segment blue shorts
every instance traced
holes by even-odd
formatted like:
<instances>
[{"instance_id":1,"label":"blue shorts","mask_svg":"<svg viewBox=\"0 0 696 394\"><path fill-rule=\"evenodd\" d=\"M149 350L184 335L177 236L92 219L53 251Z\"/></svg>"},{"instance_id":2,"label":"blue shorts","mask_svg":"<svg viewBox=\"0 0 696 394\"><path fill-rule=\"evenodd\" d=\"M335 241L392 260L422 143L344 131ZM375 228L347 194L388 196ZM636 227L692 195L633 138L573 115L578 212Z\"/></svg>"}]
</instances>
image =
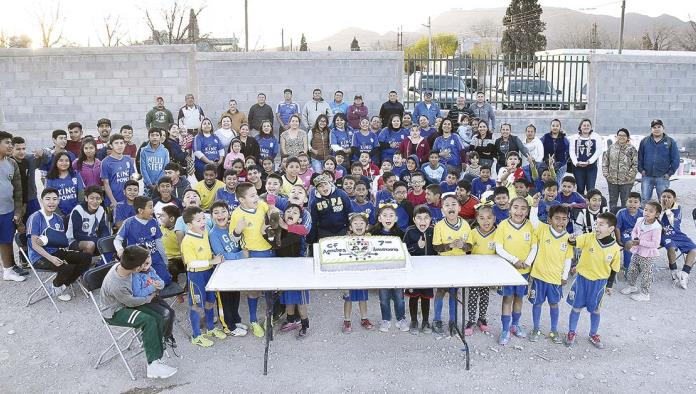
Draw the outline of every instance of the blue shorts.
<instances>
[{"instance_id":1,"label":"blue shorts","mask_svg":"<svg viewBox=\"0 0 696 394\"><path fill-rule=\"evenodd\" d=\"M0 215L0 244L12 244L13 242L15 230L16 230L14 220L14 211L13 211L6 214Z\"/></svg>"},{"instance_id":2,"label":"blue shorts","mask_svg":"<svg viewBox=\"0 0 696 394\"><path fill-rule=\"evenodd\" d=\"M605 292L607 281L606 279L594 280L595 281L587 279L581 275L577 275L576 279L573 283L566 300L568 304L575 308L586 308L588 312L592 313L600 309Z\"/></svg>"},{"instance_id":3,"label":"blue shorts","mask_svg":"<svg viewBox=\"0 0 696 394\"><path fill-rule=\"evenodd\" d=\"M368 290L349 290L349 292L343 296L344 301L356 302L363 301L368 301Z\"/></svg>"},{"instance_id":4,"label":"blue shorts","mask_svg":"<svg viewBox=\"0 0 696 394\"><path fill-rule=\"evenodd\" d=\"M558 304L562 297L562 285L554 285L534 277L529 289L529 301L534 305L542 305L547 299L549 304Z\"/></svg>"},{"instance_id":5,"label":"blue shorts","mask_svg":"<svg viewBox=\"0 0 696 394\"><path fill-rule=\"evenodd\" d=\"M205 303L216 304L216 297L215 292L204 290L213 273L214 269L208 269L208 270L197 272L187 272L189 291L189 305L191 306L195 304L201 308L205 308Z\"/></svg>"},{"instance_id":6,"label":"blue shorts","mask_svg":"<svg viewBox=\"0 0 696 394\"><path fill-rule=\"evenodd\" d=\"M272 248L268 250L262 251L249 251L249 257L252 258L260 258L271 257L275 257L275 252Z\"/></svg>"},{"instance_id":7,"label":"blue shorts","mask_svg":"<svg viewBox=\"0 0 696 394\"><path fill-rule=\"evenodd\" d=\"M682 233L675 233L671 235L666 237L663 236L661 244L663 246L667 249L678 249L682 253L688 253L692 250L696 249L696 244L686 235Z\"/></svg>"},{"instance_id":8,"label":"blue shorts","mask_svg":"<svg viewBox=\"0 0 696 394\"><path fill-rule=\"evenodd\" d=\"M517 285L515 286L503 286L498 292L498 294L504 297L515 296L519 297L523 297L528 294L528 289L529 285ZM521 275L527 280L529 279L529 273Z\"/></svg>"},{"instance_id":9,"label":"blue shorts","mask_svg":"<svg viewBox=\"0 0 696 394\"><path fill-rule=\"evenodd\" d=\"M281 292L279 299L280 303L284 305L300 305L309 304L310 299L310 295L308 290L287 290Z\"/></svg>"}]
</instances>

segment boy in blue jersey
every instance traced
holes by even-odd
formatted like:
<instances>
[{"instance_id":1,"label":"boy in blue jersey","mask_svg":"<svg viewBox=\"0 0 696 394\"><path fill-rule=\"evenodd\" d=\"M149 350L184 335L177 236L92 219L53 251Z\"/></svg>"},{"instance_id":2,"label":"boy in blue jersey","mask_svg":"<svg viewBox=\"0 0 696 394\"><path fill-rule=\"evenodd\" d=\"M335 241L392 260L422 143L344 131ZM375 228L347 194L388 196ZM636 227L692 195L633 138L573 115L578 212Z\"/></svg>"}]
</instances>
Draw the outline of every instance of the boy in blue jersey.
<instances>
[{"instance_id":1,"label":"boy in blue jersey","mask_svg":"<svg viewBox=\"0 0 696 394\"><path fill-rule=\"evenodd\" d=\"M130 179L124 185L124 190L125 200L118 202L113 213L115 230L118 230L126 219L135 215L135 210L133 207L133 202L139 193L139 184L137 181Z\"/></svg>"},{"instance_id":2,"label":"boy in blue jersey","mask_svg":"<svg viewBox=\"0 0 696 394\"><path fill-rule=\"evenodd\" d=\"M625 243L632 240L632 231L638 219L643 215L641 206L641 195L637 192L630 192L627 198L626 207L619 210L617 213L616 239L620 246L623 247ZM629 249L624 248L623 255L622 268L624 272L624 278L627 279L628 270L632 256L632 254Z\"/></svg>"},{"instance_id":3,"label":"boy in blue jersey","mask_svg":"<svg viewBox=\"0 0 696 394\"><path fill-rule=\"evenodd\" d=\"M144 247L150 251L152 258L152 265L158 275L167 285L172 282L172 278L167 268L168 261L162 240L162 233L157 221L153 216L154 210L152 201L146 197L142 196L137 196L134 200L133 205L136 212L136 215L125 220L123 224L120 228L114 241L114 246L119 257L121 257L125 246L132 245L139 245Z\"/></svg>"},{"instance_id":4,"label":"boy in blue jersey","mask_svg":"<svg viewBox=\"0 0 696 394\"><path fill-rule=\"evenodd\" d=\"M185 193L182 201L182 205L184 209L189 206L194 206L201 207L201 199L200 195L196 190L192 189L188 189ZM186 232L186 226L183 220L183 217L179 216L175 223L174 230L176 237L178 243L180 244ZM211 218L209 214L205 213L207 221L208 229L210 229L214 226Z\"/></svg>"},{"instance_id":5,"label":"boy in blue jersey","mask_svg":"<svg viewBox=\"0 0 696 394\"><path fill-rule=\"evenodd\" d=\"M69 249L81 251L91 255L95 255L97 240L111 234L107 221L105 210L101 205L103 200L103 192L99 186L93 185L86 188L85 193L85 201L75 207L70 214L67 227L66 235L70 244Z\"/></svg>"},{"instance_id":6,"label":"boy in blue jersey","mask_svg":"<svg viewBox=\"0 0 696 394\"><path fill-rule=\"evenodd\" d=\"M66 286L71 284L77 280L81 274L87 270L91 262L91 255L76 251L46 245L42 239L46 234L46 230L50 228L55 231L64 232L64 221L56 214L59 198L57 189L45 188L41 194L41 209L30 216L27 223L28 255L30 263L36 268L58 273L53 280L52 286L47 290L62 301L70 301L71 295L65 292Z\"/></svg>"},{"instance_id":7,"label":"boy in blue jersey","mask_svg":"<svg viewBox=\"0 0 696 394\"><path fill-rule=\"evenodd\" d=\"M401 175L401 173L407 169L406 166L405 159L401 153L397 151L393 155L391 159L392 163L392 172L398 176L399 178Z\"/></svg>"},{"instance_id":8,"label":"boy in blue jersey","mask_svg":"<svg viewBox=\"0 0 696 394\"><path fill-rule=\"evenodd\" d=\"M421 170L424 174L428 184L440 184L440 182L444 181L448 172L446 167L442 164L440 162L439 152L435 151L431 151L429 155L429 161L421 166ZM455 180L455 188L456 186L456 178Z\"/></svg>"},{"instance_id":9,"label":"boy in blue jersey","mask_svg":"<svg viewBox=\"0 0 696 394\"><path fill-rule=\"evenodd\" d=\"M157 182L164 174L164 167L170 162L169 152L162 143L162 130L158 128L151 128L148 132L148 137L149 143L140 150L140 161L139 166L143 181L145 194L150 197L154 196L157 188Z\"/></svg>"},{"instance_id":10,"label":"boy in blue jersey","mask_svg":"<svg viewBox=\"0 0 696 394\"><path fill-rule=\"evenodd\" d=\"M214 224L213 228L209 232L209 240L212 251L214 255L222 255L224 260L235 260L249 257L242 250L237 240L230 236L230 230L229 225L230 213L228 205L224 201L218 200L211 207L211 214ZM241 315L239 315L240 291L230 291L228 292L217 292L217 303L219 319L226 334L234 336L246 336L248 327L242 323Z\"/></svg>"},{"instance_id":11,"label":"boy in blue jersey","mask_svg":"<svg viewBox=\"0 0 696 394\"><path fill-rule=\"evenodd\" d=\"M51 149L38 150L35 155L37 159L40 159L40 163L39 169L43 180L54 164L53 163L58 153L66 152L70 159L71 164L76 158L74 153L66 149L68 138L67 131L58 129L52 132L52 138L54 147Z\"/></svg>"},{"instance_id":12,"label":"boy in blue jersey","mask_svg":"<svg viewBox=\"0 0 696 394\"><path fill-rule=\"evenodd\" d=\"M676 203L676 193L671 189L667 189L662 192L661 197L662 213L660 217L660 222L663 227L662 241L661 243L667 251L669 266L674 283L683 289L687 290L689 274L696 258L696 244L681 230L682 212L682 207ZM676 261L677 258L676 253L677 250L686 255L684 265L679 272Z\"/></svg>"},{"instance_id":13,"label":"boy in blue jersey","mask_svg":"<svg viewBox=\"0 0 696 394\"><path fill-rule=\"evenodd\" d=\"M393 188L394 184L398 181L398 177L392 171L388 171L383 173L382 177L383 181L383 188L377 191L375 197L375 204L378 205L384 202L393 200Z\"/></svg>"},{"instance_id":14,"label":"boy in blue jersey","mask_svg":"<svg viewBox=\"0 0 696 394\"><path fill-rule=\"evenodd\" d=\"M620 270L621 249L613 238L616 224L616 217L607 211L599 214L595 227L595 232L583 234L577 237L571 235L568 242L582 251L579 261L576 267L571 268L571 273L577 272L577 276L567 296L567 301L573 308L570 313L568 333L565 340L566 346L571 347L575 345L577 325L581 311L585 307L590 314L590 324L589 341L597 348L602 350L605 346L597 333L600 321L600 309L604 294L611 295L616 273Z\"/></svg>"},{"instance_id":15,"label":"boy in blue jersey","mask_svg":"<svg viewBox=\"0 0 696 394\"><path fill-rule=\"evenodd\" d=\"M539 199L538 206L538 220L544 223L548 223L548 218L549 212L551 207L562 204L556 199L558 192L558 186L555 180L549 180L544 183L543 190L543 198Z\"/></svg>"},{"instance_id":16,"label":"boy in blue jersey","mask_svg":"<svg viewBox=\"0 0 696 394\"><path fill-rule=\"evenodd\" d=\"M472 187L471 194L478 198L480 200L483 193L496 187L496 183L495 180L490 178L491 174L491 170L490 166L482 166L480 172L480 176L473 179L472 182Z\"/></svg>"},{"instance_id":17,"label":"boy in blue jersey","mask_svg":"<svg viewBox=\"0 0 696 394\"><path fill-rule=\"evenodd\" d=\"M495 205L493 206L493 210L495 217L495 223L497 226L501 222L509 217L510 213L510 203L509 205L510 198L508 188L501 186L494 188L493 198Z\"/></svg>"},{"instance_id":18,"label":"boy in blue jersey","mask_svg":"<svg viewBox=\"0 0 696 394\"><path fill-rule=\"evenodd\" d=\"M430 213L431 224L434 225L444 218L441 207L441 195L443 194L439 185L435 184L432 184L427 186L425 190L426 196L426 205ZM414 216L415 212L417 205L414 209ZM415 221L415 215L414 218Z\"/></svg>"},{"instance_id":19,"label":"boy in blue jersey","mask_svg":"<svg viewBox=\"0 0 696 394\"><path fill-rule=\"evenodd\" d=\"M120 134L115 134L110 137L109 142L112 148L110 155L101 162L101 169L100 178L102 179L104 190L108 200L109 205L112 209L116 208L117 203L125 200L124 188L126 183L135 172L132 157L123 155L126 145L124 137Z\"/></svg>"},{"instance_id":20,"label":"boy in blue jersey","mask_svg":"<svg viewBox=\"0 0 696 394\"><path fill-rule=\"evenodd\" d=\"M446 173L444 177L444 181L439 183L441 190L443 194L445 193L456 192L458 184L459 173L458 175L455 171L451 171Z\"/></svg>"},{"instance_id":21,"label":"boy in blue jersey","mask_svg":"<svg viewBox=\"0 0 696 394\"><path fill-rule=\"evenodd\" d=\"M393 197L394 197L392 201L397 204L396 213L398 226L403 233L409 226L413 224L413 216L414 206L407 198L407 186L405 182L399 181L394 183L393 189L394 189ZM381 204L378 204L378 209L381 208Z\"/></svg>"},{"instance_id":22,"label":"boy in blue jersey","mask_svg":"<svg viewBox=\"0 0 696 394\"><path fill-rule=\"evenodd\" d=\"M368 224L373 227L376 223L376 210L375 206L372 202L368 200L368 185L363 181L361 180L356 183L355 190L355 198L352 202L352 206L353 212L365 213L367 216Z\"/></svg>"},{"instance_id":23,"label":"boy in blue jersey","mask_svg":"<svg viewBox=\"0 0 696 394\"><path fill-rule=\"evenodd\" d=\"M581 194L575 191L576 185L576 179L571 175L563 177L561 184L561 192L557 194L556 199L559 202L563 205L571 209L571 216L575 209L576 210L587 208L587 202ZM567 230L569 233L573 233L573 222L572 220L568 223Z\"/></svg>"},{"instance_id":24,"label":"boy in blue jersey","mask_svg":"<svg viewBox=\"0 0 696 394\"><path fill-rule=\"evenodd\" d=\"M215 200L217 201L221 200L226 202L228 206L230 211L234 210L239 204L238 200L235 193L238 182L238 175L235 169L229 169L224 171L223 180L226 187L218 189L216 193ZM212 205L211 210L212 212Z\"/></svg>"}]
</instances>

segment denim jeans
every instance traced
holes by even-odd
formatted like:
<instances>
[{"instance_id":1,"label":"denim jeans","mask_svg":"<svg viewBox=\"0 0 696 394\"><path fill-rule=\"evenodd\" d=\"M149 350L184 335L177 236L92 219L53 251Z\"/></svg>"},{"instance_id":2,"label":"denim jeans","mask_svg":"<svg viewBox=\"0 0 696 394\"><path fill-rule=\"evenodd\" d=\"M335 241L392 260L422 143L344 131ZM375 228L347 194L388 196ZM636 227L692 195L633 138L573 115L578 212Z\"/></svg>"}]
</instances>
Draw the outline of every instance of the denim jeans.
<instances>
[{"instance_id":1,"label":"denim jeans","mask_svg":"<svg viewBox=\"0 0 696 394\"><path fill-rule=\"evenodd\" d=\"M584 167L580 167L576 166L574 170L574 174L576 181L577 188L577 192L584 196L588 191L595 188L595 186L597 175L597 163Z\"/></svg>"},{"instance_id":2,"label":"denim jeans","mask_svg":"<svg viewBox=\"0 0 696 394\"><path fill-rule=\"evenodd\" d=\"M626 207L627 198L632 189L633 184L614 184L608 183L609 201L609 208L612 213L615 213L619 210L617 209ZM619 198L621 202L621 205L617 205Z\"/></svg>"},{"instance_id":3,"label":"denim jeans","mask_svg":"<svg viewBox=\"0 0 696 394\"><path fill-rule=\"evenodd\" d=\"M396 316L396 321L405 319L405 307L403 289L379 289L379 296L382 320L390 321L392 317L391 312L391 305L390 301L393 299Z\"/></svg>"},{"instance_id":4,"label":"denim jeans","mask_svg":"<svg viewBox=\"0 0 696 394\"><path fill-rule=\"evenodd\" d=\"M659 199L661 194L665 189L669 188L670 183L669 178L665 178L665 176L657 177L653 177L643 176L641 180L641 197L643 204L651 199L652 199L653 189L655 189L657 193L657 199Z\"/></svg>"},{"instance_id":5,"label":"denim jeans","mask_svg":"<svg viewBox=\"0 0 696 394\"><path fill-rule=\"evenodd\" d=\"M323 161L312 158L311 161L311 165L314 172L315 173L319 173L323 171Z\"/></svg>"}]
</instances>

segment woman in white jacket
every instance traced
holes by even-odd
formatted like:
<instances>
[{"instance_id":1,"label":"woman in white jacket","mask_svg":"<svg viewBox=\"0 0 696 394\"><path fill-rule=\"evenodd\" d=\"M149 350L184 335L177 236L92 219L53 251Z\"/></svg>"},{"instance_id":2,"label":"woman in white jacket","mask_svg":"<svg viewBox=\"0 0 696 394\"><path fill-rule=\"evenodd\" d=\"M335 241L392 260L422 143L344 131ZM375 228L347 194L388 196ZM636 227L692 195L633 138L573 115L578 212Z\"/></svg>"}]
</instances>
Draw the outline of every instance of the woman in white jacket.
<instances>
[{"instance_id":1,"label":"woman in white jacket","mask_svg":"<svg viewBox=\"0 0 696 394\"><path fill-rule=\"evenodd\" d=\"M569 152L571 161L574 167L573 174L576 180L577 188L577 192L584 196L587 191L595 188L598 168L597 167L597 162L602 153L602 137L593 132L591 120L587 119L583 119L578 127L579 133L569 137Z\"/></svg>"}]
</instances>

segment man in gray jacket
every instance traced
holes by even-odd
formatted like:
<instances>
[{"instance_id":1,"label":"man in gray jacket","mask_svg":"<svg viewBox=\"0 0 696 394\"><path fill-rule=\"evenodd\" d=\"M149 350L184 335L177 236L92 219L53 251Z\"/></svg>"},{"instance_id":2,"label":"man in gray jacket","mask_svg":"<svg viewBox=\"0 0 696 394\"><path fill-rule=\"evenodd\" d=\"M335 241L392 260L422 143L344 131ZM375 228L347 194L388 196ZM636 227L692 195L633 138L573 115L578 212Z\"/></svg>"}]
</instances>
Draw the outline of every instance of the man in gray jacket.
<instances>
[{"instance_id":1,"label":"man in gray jacket","mask_svg":"<svg viewBox=\"0 0 696 394\"><path fill-rule=\"evenodd\" d=\"M305 128L308 132L313 127L318 116L322 114L326 115L329 119L331 121L333 114L329 105L322 97L322 90L317 88L313 90L313 99L305 104L302 113L302 121Z\"/></svg>"},{"instance_id":2,"label":"man in gray jacket","mask_svg":"<svg viewBox=\"0 0 696 394\"><path fill-rule=\"evenodd\" d=\"M476 101L470 105L469 109L475 117L485 121L491 131L495 131L495 117L494 108L485 99L485 94L481 91L476 92Z\"/></svg>"}]
</instances>

